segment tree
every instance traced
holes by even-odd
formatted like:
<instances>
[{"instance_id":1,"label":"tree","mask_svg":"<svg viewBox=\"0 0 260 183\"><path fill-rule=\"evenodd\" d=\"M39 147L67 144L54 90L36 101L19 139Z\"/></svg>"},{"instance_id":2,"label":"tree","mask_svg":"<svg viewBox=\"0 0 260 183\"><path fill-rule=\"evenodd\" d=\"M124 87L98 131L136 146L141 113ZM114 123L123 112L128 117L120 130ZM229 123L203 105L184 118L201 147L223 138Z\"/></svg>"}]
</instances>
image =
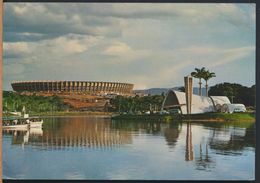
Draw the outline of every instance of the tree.
<instances>
[{"instance_id":1,"label":"tree","mask_svg":"<svg viewBox=\"0 0 260 183\"><path fill-rule=\"evenodd\" d=\"M199 95L201 96L202 95L201 84L202 84L201 80L203 77L206 71L205 72L205 67L200 68L202 69L196 68L195 67L196 72L191 72L191 76L199 79Z\"/></svg>"},{"instance_id":2,"label":"tree","mask_svg":"<svg viewBox=\"0 0 260 183\"><path fill-rule=\"evenodd\" d=\"M242 85L234 83L223 83L210 87L209 94L213 96L227 96L232 102L232 98L234 99L233 103L241 103L247 106L251 106L255 107L256 95L255 85L254 85L251 87L242 86Z\"/></svg>"},{"instance_id":3,"label":"tree","mask_svg":"<svg viewBox=\"0 0 260 183\"><path fill-rule=\"evenodd\" d=\"M206 86L206 96L208 96L208 80L214 77L216 77L215 73L213 72L209 72L209 70L208 70L204 72L202 76L203 80L204 79L206 83L205 88Z\"/></svg>"}]
</instances>

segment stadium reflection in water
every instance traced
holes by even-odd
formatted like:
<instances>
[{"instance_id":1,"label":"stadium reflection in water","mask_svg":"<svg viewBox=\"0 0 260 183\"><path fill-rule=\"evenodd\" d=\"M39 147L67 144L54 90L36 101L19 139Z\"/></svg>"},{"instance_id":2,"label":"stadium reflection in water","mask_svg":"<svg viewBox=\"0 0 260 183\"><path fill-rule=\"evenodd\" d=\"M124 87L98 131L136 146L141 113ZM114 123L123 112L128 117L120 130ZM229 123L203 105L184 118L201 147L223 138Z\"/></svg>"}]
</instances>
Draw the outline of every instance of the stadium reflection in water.
<instances>
[{"instance_id":1,"label":"stadium reflection in water","mask_svg":"<svg viewBox=\"0 0 260 183\"><path fill-rule=\"evenodd\" d=\"M110 130L111 124L104 121L101 121L97 123L81 118L66 118L62 121L58 118L53 118L45 123L44 129L30 129L27 131L6 130L3 134L12 134L13 136L12 144L30 145L38 148L52 150L50 149L56 150L68 147L80 148L84 147L89 148L111 148L120 146L122 144L127 144L132 142L131 133L126 131L114 130Z\"/></svg>"},{"instance_id":2,"label":"stadium reflection in water","mask_svg":"<svg viewBox=\"0 0 260 183\"><path fill-rule=\"evenodd\" d=\"M254 179L255 130L254 123L239 123L235 125L228 123L189 123L173 122L171 123L127 121L112 121L108 119L97 117L57 117L55 118L46 118L44 124L43 129L31 129L27 131L23 131L7 130L3 131L3 169L5 178L31 178L36 179L40 178L59 179L68 179L67 174L73 172L75 173L72 179L188 179ZM53 167L52 171L57 171L56 174L45 172L44 176L38 172L31 173L27 173L16 167L10 167L13 163L18 164L25 164L28 168L32 168L34 158L44 168L44 160L41 160L41 156L54 159L65 158L61 164L51 164ZM113 159L113 165L109 170L105 168ZM30 159L26 158L26 154L20 153L25 150L30 154ZM153 173L159 166L163 171ZM91 172L87 164L92 168L99 171ZM127 173L127 177L122 171L122 165ZM81 161L73 159L77 156ZM66 170L62 170L62 166L66 166ZM232 174L232 172L240 172L240 174ZM74 168L70 169L71 164ZM229 174L227 170L232 171ZM58 152L58 154L52 152Z\"/></svg>"}]
</instances>

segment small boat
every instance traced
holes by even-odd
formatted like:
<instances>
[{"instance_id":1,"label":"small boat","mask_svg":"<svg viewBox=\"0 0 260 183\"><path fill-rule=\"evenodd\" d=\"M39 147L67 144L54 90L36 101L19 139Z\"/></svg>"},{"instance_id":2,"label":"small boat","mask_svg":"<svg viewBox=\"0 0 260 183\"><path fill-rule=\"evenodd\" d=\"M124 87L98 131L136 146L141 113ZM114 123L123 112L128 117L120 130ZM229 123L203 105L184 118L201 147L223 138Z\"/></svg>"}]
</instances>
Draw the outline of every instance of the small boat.
<instances>
[{"instance_id":1,"label":"small boat","mask_svg":"<svg viewBox=\"0 0 260 183\"><path fill-rule=\"evenodd\" d=\"M8 129L19 130L26 130L30 128L42 128L43 120L38 117L32 117L28 118L24 118L8 119L3 119L3 124L2 128L6 130Z\"/></svg>"},{"instance_id":2,"label":"small boat","mask_svg":"<svg viewBox=\"0 0 260 183\"><path fill-rule=\"evenodd\" d=\"M43 123L43 120L37 117L33 117L35 118L30 118L29 121L29 127L32 128L41 128Z\"/></svg>"},{"instance_id":3,"label":"small boat","mask_svg":"<svg viewBox=\"0 0 260 183\"><path fill-rule=\"evenodd\" d=\"M27 130L29 127L29 123L28 123L24 120L19 120L15 119L13 120L3 120L3 123L2 128L5 129L10 129L23 130Z\"/></svg>"}]
</instances>

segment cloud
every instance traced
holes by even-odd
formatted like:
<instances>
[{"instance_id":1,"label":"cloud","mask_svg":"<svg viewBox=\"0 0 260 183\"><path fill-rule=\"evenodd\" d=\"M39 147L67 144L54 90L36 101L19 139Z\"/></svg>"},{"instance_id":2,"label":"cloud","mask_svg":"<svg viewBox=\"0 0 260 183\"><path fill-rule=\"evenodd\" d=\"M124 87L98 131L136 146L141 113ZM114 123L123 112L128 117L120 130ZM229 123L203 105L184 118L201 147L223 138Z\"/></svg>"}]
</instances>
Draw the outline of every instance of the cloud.
<instances>
[{"instance_id":1,"label":"cloud","mask_svg":"<svg viewBox=\"0 0 260 183\"><path fill-rule=\"evenodd\" d=\"M81 53L87 51L90 47L94 46L97 41L102 38L90 36L77 35L69 34L69 35L57 37L58 38L52 39L43 40L36 42L10 42L4 43L4 54L5 58L11 58L16 57L16 58L20 57L21 58L27 56L27 57L31 57L35 55L39 57L43 56L44 57L56 58L61 56L65 56L73 54ZM28 54L31 53L30 55ZM47 55L45 54L48 53Z\"/></svg>"},{"instance_id":2,"label":"cloud","mask_svg":"<svg viewBox=\"0 0 260 183\"><path fill-rule=\"evenodd\" d=\"M49 47L52 51L55 54L59 53L60 54L70 54L81 53L87 51L89 47L93 46L98 39L96 37L88 36L83 36L67 35L69 36L64 36L56 38L52 40L43 41L41 46L46 47L44 48Z\"/></svg>"},{"instance_id":3,"label":"cloud","mask_svg":"<svg viewBox=\"0 0 260 183\"><path fill-rule=\"evenodd\" d=\"M239 78L239 82L249 84L254 83L254 65L255 37L255 7L250 4L201 4L163 3L159 4L149 3L79 3L62 4L54 3L7 3L4 8L4 70L9 71L4 73L4 88L10 88L10 78L19 77L27 79L50 79L101 80L127 82L134 83L137 88L162 87L170 87L183 84L183 76L189 74L195 67L204 66L214 71L224 71L235 78ZM226 66L232 63L237 70L251 73L242 78L235 70ZM220 74L216 81L227 81L226 74ZM19 76L10 75L15 72L16 66L19 71ZM246 70L244 64L249 65Z\"/></svg>"},{"instance_id":4,"label":"cloud","mask_svg":"<svg viewBox=\"0 0 260 183\"><path fill-rule=\"evenodd\" d=\"M117 55L121 56L126 54L129 55L127 54L132 54L133 52L133 51L127 44L120 42L114 42L113 45L112 45L105 49L104 54L110 55L114 55L117 56Z\"/></svg>"},{"instance_id":5,"label":"cloud","mask_svg":"<svg viewBox=\"0 0 260 183\"><path fill-rule=\"evenodd\" d=\"M186 48L180 49L176 52L181 52L185 54L194 56L198 56L203 59L197 60L200 62L204 62L206 65L209 60L211 60L210 65L212 67L221 66L241 59L254 53L255 49L255 46L236 47L234 48L225 48L210 46L205 47L199 46L193 46Z\"/></svg>"},{"instance_id":6,"label":"cloud","mask_svg":"<svg viewBox=\"0 0 260 183\"><path fill-rule=\"evenodd\" d=\"M4 54L4 58L14 58L23 57L30 53L30 49L28 44L25 42L16 42L14 43L4 43L3 46Z\"/></svg>"},{"instance_id":7,"label":"cloud","mask_svg":"<svg viewBox=\"0 0 260 183\"><path fill-rule=\"evenodd\" d=\"M125 24L122 23L124 19L131 19L135 20L142 19L156 19L154 20L170 19L175 20L179 23L187 24L186 23L198 25L207 22L215 22L219 20L225 21L236 26L243 27L243 26L247 27L252 24L248 19L248 15L233 4L198 4L185 4L173 3L169 4L165 3L160 5L149 3L144 4L124 3L120 4L112 3L95 4L97 3L85 4L67 4L62 5L54 3L48 4L50 3L13 3L13 4L5 4L4 31L8 34L4 37L5 41L10 41L11 36L7 35L12 32L17 33L22 33L26 32L31 33L37 33L42 36L37 38L46 39L56 37L66 34L80 34L97 35L120 36Z\"/></svg>"},{"instance_id":8,"label":"cloud","mask_svg":"<svg viewBox=\"0 0 260 183\"><path fill-rule=\"evenodd\" d=\"M254 54L255 51L255 47L248 46L250 47L233 48L235 49L222 50L223 54L224 54L224 58L219 60L214 60L216 61L212 63L212 67L214 67L224 65L228 63L236 61L246 57L250 55L250 54Z\"/></svg>"}]
</instances>

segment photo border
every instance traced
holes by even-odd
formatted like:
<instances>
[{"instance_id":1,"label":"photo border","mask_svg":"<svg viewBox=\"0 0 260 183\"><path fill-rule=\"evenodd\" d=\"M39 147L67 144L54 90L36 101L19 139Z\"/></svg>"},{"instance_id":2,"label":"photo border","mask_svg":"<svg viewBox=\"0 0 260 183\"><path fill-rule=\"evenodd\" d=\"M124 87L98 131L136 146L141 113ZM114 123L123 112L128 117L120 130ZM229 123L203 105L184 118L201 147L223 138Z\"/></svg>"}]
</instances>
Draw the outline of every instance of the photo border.
<instances>
[{"instance_id":1,"label":"photo border","mask_svg":"<svg viewBox=\"0 0 260 183\"><path fill-rule=\"evenodd\" d=\"M46 3L50 2L65 3L89 3L93 2L98 3L252 3L256 4L256 28L255 59L255 65L256 73L255 77L256 81L256 119L255 126L256 134L255 161L255 181L218 181L220 180L212 181L202 181L198 180L194 181L189 180L177 181L173 180L171 181L167 181L161 180L164 182L256 182L260 181L260 174L258 173L260 169L259 161L260 157L259 155L260 139L260 132L257 133L260 129L260 125L257 124L257 119L260 119L260 114L257 110L257 107L260 102L260 98L258 93L257 95L257 91L260 91L259 86L260 88L259 80L260 82L260 70L258 61L260 57L258 52L259 50L259 43L260 39L259 38L258 33L260 22L260 9L258 5L257 0L215 0L161 0L125 0L127 1L121 0L0 0L0 81L0 94L1 92L0 101L0 109L1 107L0 114L0 160L2 163L2 99L3 89L2 87L3 79L3 25L4 3L17 3L22 2L27 3L25 2L32 3ZM0 183L5 182L65 182L122 182L117 180L37 180L17 180L7 179L9 180L2 179L2 170L3 170L1 162L0 169ZM131 181L127 180L127 182L140 182L139 180L134 181L130 180ZM149 182L151 181L142 180L141 182ZM160 181L152 181L155 182L162 182Z\"/></svg>"}]
</instances>

